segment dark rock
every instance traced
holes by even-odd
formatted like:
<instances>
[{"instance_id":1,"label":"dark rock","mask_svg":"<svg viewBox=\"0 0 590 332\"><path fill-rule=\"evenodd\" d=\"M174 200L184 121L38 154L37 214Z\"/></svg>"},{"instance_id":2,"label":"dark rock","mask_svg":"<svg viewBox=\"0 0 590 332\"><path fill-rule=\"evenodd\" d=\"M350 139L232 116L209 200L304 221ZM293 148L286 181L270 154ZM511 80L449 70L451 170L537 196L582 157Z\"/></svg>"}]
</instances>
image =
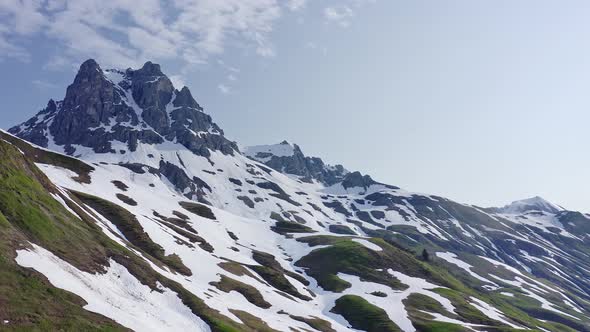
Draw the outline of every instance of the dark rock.
<instances>
[{"instance_id":1,"label":"dark rock","mask_svg":"<svg viewBox=\"0 0 590 332\"><path fill-rule=\"evenodd\" d=\"M248 196L238 196L237 199L241 200L244 204L250 208L254 208L255 204Z\"/></svg>"},{"instance_id":2,"label":"dark rock","mask_svg":"<svg viewBox=\"0 0 590 332\"><path fill-rule=\"evenodd\" d=\"M324 205L332 209L336 212L344 215L347 217L349 217L353 215L344 207L340 201L333 201L331 202L323 202Z\"/></svg>"},{"instance_id":3,"label":"dark rock","mask_svg":"<svg viewBox=\"0 0 590 332\"><path fill-rule=\"evenodd\" d=\"M366 189L372 185L377 184L368 174L363 176L360 172L356 171L350 173L345 176L342 182L342 186L346 189L350 188L359 187Z\"/></svg>"},{"instance_id":4,"label":"dark rock","mask_svg":"<svg viewBox=\"0 0 590 332\"><path fill-rule=\"evenodd\" d=\"M159 169L160 174L164 176L186 197L190 199L195 198L201 202L206 194L203 190L203 188L207 188L211 192L211 188L203 181L195 177L191 180L181 168L171 163L160 160Z\"/></svg>"},{"instance_id":5,"label":"dark rock","mask_svg":"<svg viewBox=\"0 0 590 332\"><path fill-rule=\"evenodd\" d=\"M332 185L342 180L347 172L342 165L330 166L325 164L320 158L312 157L308 157L304 155L298 145L293 144L293 156L276 156L266 152L259 152L254 155L247 155L253 159L262 162L267 166L277 171L300 176L303 182L310 182L316 180L327 185ZM290 145L290 143L284 141L279 144L286 145ZM271 159L265 161L266 157Z\"/></svg>"},{"instance_id":6,"label":"dark rock","mask_svg":"<svg viewBox=\"0 0 590 332\"><path fill-rule=\"evenodd\" d=\"M110 182L112 183L119 189L123 191L127 191L128 187L126 184L121 181L117 180L114 180Z\"/></svg>"},{"instance_id":7,"label":"dark rock","mask_svg":"<svg viewBox=\"0 0 590 332\"><path fill-rule=\"evenodd\" d=\"M9 130L13 134L38 145L45 147L49 145L47 132L53 136L54 143L64 147L64 152L71 155L76 153L76 145L90 148L96 153L117 153L112 147L114 141L125 143L130 151L135 151L139 143L150 144L162 144L165 140L178 142L194 153L206 157L210 156L210 150L216 150L228 155L238 151L237 145L224 137L223 132L202 109L185 86L181 91L175 90L169 78L162 73L159 65L149 62L137 70L128 69L124 72L113 70L106 70L111 75L121 75L124 79L120 82L113 82L94 60L87 60L81 66L72 84L68 87L63 101L57 102L50 100L46 108L26 122Z\"/></svg>"},{"instance_id":8,"label":"dark rock","mask_svg":"<svg viewBox=\"0 0 590 332\"><path fill-rule=\"evenodd\" d=\"M347 226L343 225L329 225L329 231L336 234L351 235L358 235L352 229Z\"/></svg>"},{"instance_id":9,"label":"dark rock","mask_svg":"<svg viewBox=\"0 0 590 332\"><path fill-rule=\"evenodd\" d=\"M242 186L242 181L241 181L238 179L232 178L227 179L232 183L238 186Z\"/></svg>"},{"instance_id":10,"label":"dark rock","mask_svg":"<svg viewBox=\"0 0 590 332\"><path fill-rule=\"evenodd\" d=\"M371 211L370 212L371 216L377 219L384 219L385 217L385 213L382 211L377 210L373 210Z\"/></svg>"},{"instance_id":11,"label":"dark rock","mask_svg":"<svg viewBox=\"0 0 590 332\"><path fill-rule=\"evenodd\" d=\"M374 222L369 213L365 211L356 211L356 216L361 220L370 223L374 223Z\"/></svg>"},{"instance_id":12,"label":"dark rock","mask_svg":"<svg viewBox=\"0 0 590 332\"><path fill-rule=\"evenodd\" d=\"M133 206L137 206L138 204L135 200L125 195L118 193L117 192L116 196L118 199L129 205Z\"/></svg>"},{"instance_id":13,"label":"dark rock","mask_svg":"<svg viewBox=\"0 0 590 332\"><path fill-rule=\"evenodd\" d=\"M214 214L210 208L205 205L199 203L193 202L179 202L179 203L183 208L192 213L207 219L216 220L216 218Z\"/></svg>"},{"instance_id":14,"label":"dark rock","mask_svg":"<svg viewBox=\"0 0 590 332\"><path fill-rule=\"evenodd\" d=\"M271 196L281 199L290 203L296 206L300 206L301 204L291 199L289 195L281 188L276 183L272 182L263 182L255 184L260 188L274 191L276 193L270 193Z\"/></svg>"}]
</instances>

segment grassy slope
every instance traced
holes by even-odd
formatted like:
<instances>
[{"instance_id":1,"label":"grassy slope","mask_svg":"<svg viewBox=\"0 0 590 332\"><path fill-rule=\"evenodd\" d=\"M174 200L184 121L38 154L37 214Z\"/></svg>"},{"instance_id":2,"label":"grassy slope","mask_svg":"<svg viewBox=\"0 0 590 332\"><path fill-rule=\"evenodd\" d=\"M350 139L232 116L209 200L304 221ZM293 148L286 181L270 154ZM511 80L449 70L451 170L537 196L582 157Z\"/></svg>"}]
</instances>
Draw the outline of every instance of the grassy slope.
<instances>
[{"instance_id":1,"label":"grassy slope","mask_svg":"<svg viewBox=\"0 0 590 332\"><path fill-rule=\"evenodd\" d=\"M410 276L422 278L447 288L434 289L440 294L449 299L456 308L457 315L445 315L472 323L491 326L494 331L508 331L512 330L488 318L475 308L469 304L469 297L477 297L491 304L503 312L516 323L532 328L541 327L554 331L575 331L562 324L540 321L530 316L519 303L511 303L499 293L481 292L467 286L460 280L451 275L446 268L439 264L421 261L409 252L392 245L381 239L372 238L371 241L381 247L383 251L372 251L346 237L318 236L309 236L297 240L307 243L312 246L325 245L329 246L314 250L299 260L296 265L306 268L306 272L317 280L319 285L325 289L337 292L341 292L351 286L347 282L337 277L338 272L359 276L363 280L379 283L400 289L405 287L397 279L375 270L392 268ZM441 311L431 302L417 301L414 297L406 301L410 317L417 329L428 331L460 331L459 326L454 324L441 324L432 322L430 317L424 315L420 310L436 312ZM341 303L340 310L346 310L345 306L355 307L359 305L350 299ZM577 326L576 330L585 330L584 326ZM534 305L534 302L527 300L529 305Z\"/></svg>"},{"instance_id":2,"label":"grassy slope","mask_svg":"<svg viewBox=\"0 0 590 332\"><path fill-rule=\"evenodd\" d=\"M124 266L141 282L153 288L157 282L177 292L182 301L197 315L207 322L214 331L252 331L256 329L256 323L237 324L209 307L201 300L176 283L155 272L146 262L104 235L87 213L74 205L69 205L82 219L75 217L50 195L58 191L30 159L25 157L12 145L0 139L0 319L9 321L11 330L27 330L103 331L124 330L122 326L100 315L89 312L81 308L86 303L74 294L52 287L43 276L31 270L20 267L14 262L15 250L24 248L29 241L40 245L81 270L94 273L103 271L110 257ZM73 168L85 168L74 164L80 162L73 159L68 161ZM76 197L62 197L66 200L76 200L80 204ZM7 326L0 325L0 330Z\"/></svg>"},{"instance_id":3,"label":"grassy slope","mask_svg":"<svg viewBox=\"0 0 590 332\"><path fill-rule=\"evenodd\" d=\"M390 320L386 312L382 309L371 304L359 296L349 295L345 295L336 300L335 307L330 311L341 315L350 323L353 328L369 332L397 332L401 331L399 327Z\"/></svg>"},{"instance_id":4,"label":"grassy slope","mask_svg":"<svg viewBox=\"0 0 590 332\"><path fill-rule=\"evenodd\" d=\"M267 328L254 318L244 319L246 326L237 324L206 306L203 301L187 291L180 285L156 273L142 260L104 236L84 210L71 206L83 219L78 219L65 210L49 193L58 193L53 186L31 161L24 157L12 146L0 140L0 320L7 319L11 321L11 326L26 330L119 330L124 328L105 317L82 310L85 301L75 295L51 286L43 276L33 271L19 267L14 261L15 251L28 242L37 243L82 270L90 272L102 271L109 257L122 264L143 283L153 287L157 281L174 290L188 307L211 325L214 331L248 331ZM459 318L482 323L493 323L467 303L467 296L476 296L497 307L516 322L533 327L541 326L554 331L574 331L564 325L539 322L520 309L538 306L524 298L511 304L497 294L477 292L452 276L441 266L419 261L410 253L378 239L371 240L383 248L383 252L376 253L345 238L320 237L314 236L303 240L313 245L328 244L333 246L314 251L297 263L308 268L308 272L318 279L320 285L340 291L348 287L344 281L335 276L339 271L360 276L364 279L387 284L396 288L404 288L398 281L373 271L377 268L392 268L409 275L423 278L451 289L438 291L451 300L458 309ZM434 323L418 312L419 304L409 304L409 312L417 328L424 331L458 331L458 325ZM43 152L44 161L59 160L58 164L64 165L82 175L89 166L74 159ZM345 301L342 312L348 309L345 305L359 306L355 301ZM507 330L498 326L497 330Z\"/></svg>"},{"instance_id":5,"label":"grassy slope","mask_svg":"<svg viewBox=\"0 0 590 332\"><path fill-rule=\"evenodd\" d=\"M19 266L14 262L15 250L28 241L34 240L39 243L54 242L53 249L57 251L66 251L68 247L73 248L82 254L78 257L72 257L72 261L86 270L97 269L106 260L99 258L95 259L91 256L100 257L101 250L95 246L89 246L86 251L81 242L73 240L77 237L85 238L88 234L89 226L73 219L46 191L50 185L33 164L29 162L12 146L0 140L0 320L10 321L3 327L15 330L66 330L109 331L124 330L124 328L111 320L83 309L85 301L75 295L54 287L39 273Z\"/></svg>"}]
</instances>

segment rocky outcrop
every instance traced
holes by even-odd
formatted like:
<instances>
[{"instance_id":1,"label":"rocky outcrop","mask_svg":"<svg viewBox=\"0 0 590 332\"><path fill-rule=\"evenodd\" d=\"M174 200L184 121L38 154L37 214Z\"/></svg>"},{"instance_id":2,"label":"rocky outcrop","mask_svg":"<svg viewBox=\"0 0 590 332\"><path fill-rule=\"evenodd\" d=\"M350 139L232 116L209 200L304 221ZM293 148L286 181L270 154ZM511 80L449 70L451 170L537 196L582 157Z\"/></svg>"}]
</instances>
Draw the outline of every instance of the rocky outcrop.
<instances>
[{"instance_id":1,"label":"rocky outcrop","mask_svg":"<svg viewBox=\"0 0 590 332\"><path fill-rule=\"evenodd\" d=\"M250 158L263 163L269 167L283 173L291 174L299 176L302 181L309 182L316 180L329 186L342 181L344 177L348 172L342 165L337 165L333 166L325 164L321 158L305 156L298 145L285 141L274 145L247 147L243 152Z\"/></svg>"},{"instance_id":2,"label":"rocky outcrop","mask_svg":"<svg viewBox=\"0 0 590 332\"><path fill-rule=\"evenodd\" d=\"M180 143L195 154L208 157L211 151L219 151L225 154L232 154L238 149L235 143L228 140L223 136L223 131L213 122L211 118L193 98L188 88L176 90L168 77L162 73L159 65L147 61L141 69L113 70L103 71L95 60L90 59L82 64L73 82L67 89L66 95L62 101L56 102L51 99L46 107L30 120L9 130L13 134L44 147L60 145L64 152L71 155L79 155L81 147L91 148L94 153L122 153L136 151L138 144L160 144L167 141ZM126 143L126 149L117 151L113 146L117 142Z\"/></svg>"}]
</instances>

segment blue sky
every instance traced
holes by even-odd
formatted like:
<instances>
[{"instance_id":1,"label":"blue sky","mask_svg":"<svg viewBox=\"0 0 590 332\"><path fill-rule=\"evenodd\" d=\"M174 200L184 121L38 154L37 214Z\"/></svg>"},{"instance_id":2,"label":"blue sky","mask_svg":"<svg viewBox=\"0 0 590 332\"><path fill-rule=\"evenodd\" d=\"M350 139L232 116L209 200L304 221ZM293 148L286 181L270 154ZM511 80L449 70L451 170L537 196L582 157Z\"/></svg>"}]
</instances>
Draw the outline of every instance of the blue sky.
<instances>
[{"instance_id":1,"label":"blue sky","mask_svg":"<svg viewBox=\"0 0 590 332\"><path fill-rule=\"evenodd\" d=\"M136 67L149 60L159 63L177 85L185 84L231 139L243 145L279 142L285 139L299 144L305 153L370 174L376 179L412 190L443 195L462 202L491 206L538 194L567 208L590 212L590 156L588 152L590 113L590 3L586 1L482 0L415 1L379 0L205 0L79 1L62 0L32 1L0 0L0 58L2 102L0 127L7 128L28 118L46 104L49 98L61 99L80 62L93 57L104 67Z\"/></svg>"}]
</instances>

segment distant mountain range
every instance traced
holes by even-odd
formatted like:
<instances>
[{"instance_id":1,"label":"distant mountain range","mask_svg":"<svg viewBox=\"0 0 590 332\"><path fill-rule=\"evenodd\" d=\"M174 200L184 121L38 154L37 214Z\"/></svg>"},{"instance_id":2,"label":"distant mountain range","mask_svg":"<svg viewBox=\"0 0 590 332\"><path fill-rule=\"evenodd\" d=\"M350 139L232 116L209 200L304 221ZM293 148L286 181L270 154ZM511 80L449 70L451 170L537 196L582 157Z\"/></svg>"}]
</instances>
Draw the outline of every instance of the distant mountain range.
<instances>
[{"instance_id":1,"label":"distant mountain range","mask_svg":"<svg viewBox=\"0 0 590 332\"><path fill-rule=\"evenodd\" d=\"M370 176L305 155L298 145L287 142L242 148L230 140L193 97L188 88L176 89L158 65L148 61L141 69L103 69L92 59L83 63L62 101L51 101L31 119L0 134L0 325L0 329L16 330L261 331L590 331L590 215L564 209L537 196L500 207L485 208L456 202L443 197L413 192L373 180Z\"/></svg>"}]
</instances>

